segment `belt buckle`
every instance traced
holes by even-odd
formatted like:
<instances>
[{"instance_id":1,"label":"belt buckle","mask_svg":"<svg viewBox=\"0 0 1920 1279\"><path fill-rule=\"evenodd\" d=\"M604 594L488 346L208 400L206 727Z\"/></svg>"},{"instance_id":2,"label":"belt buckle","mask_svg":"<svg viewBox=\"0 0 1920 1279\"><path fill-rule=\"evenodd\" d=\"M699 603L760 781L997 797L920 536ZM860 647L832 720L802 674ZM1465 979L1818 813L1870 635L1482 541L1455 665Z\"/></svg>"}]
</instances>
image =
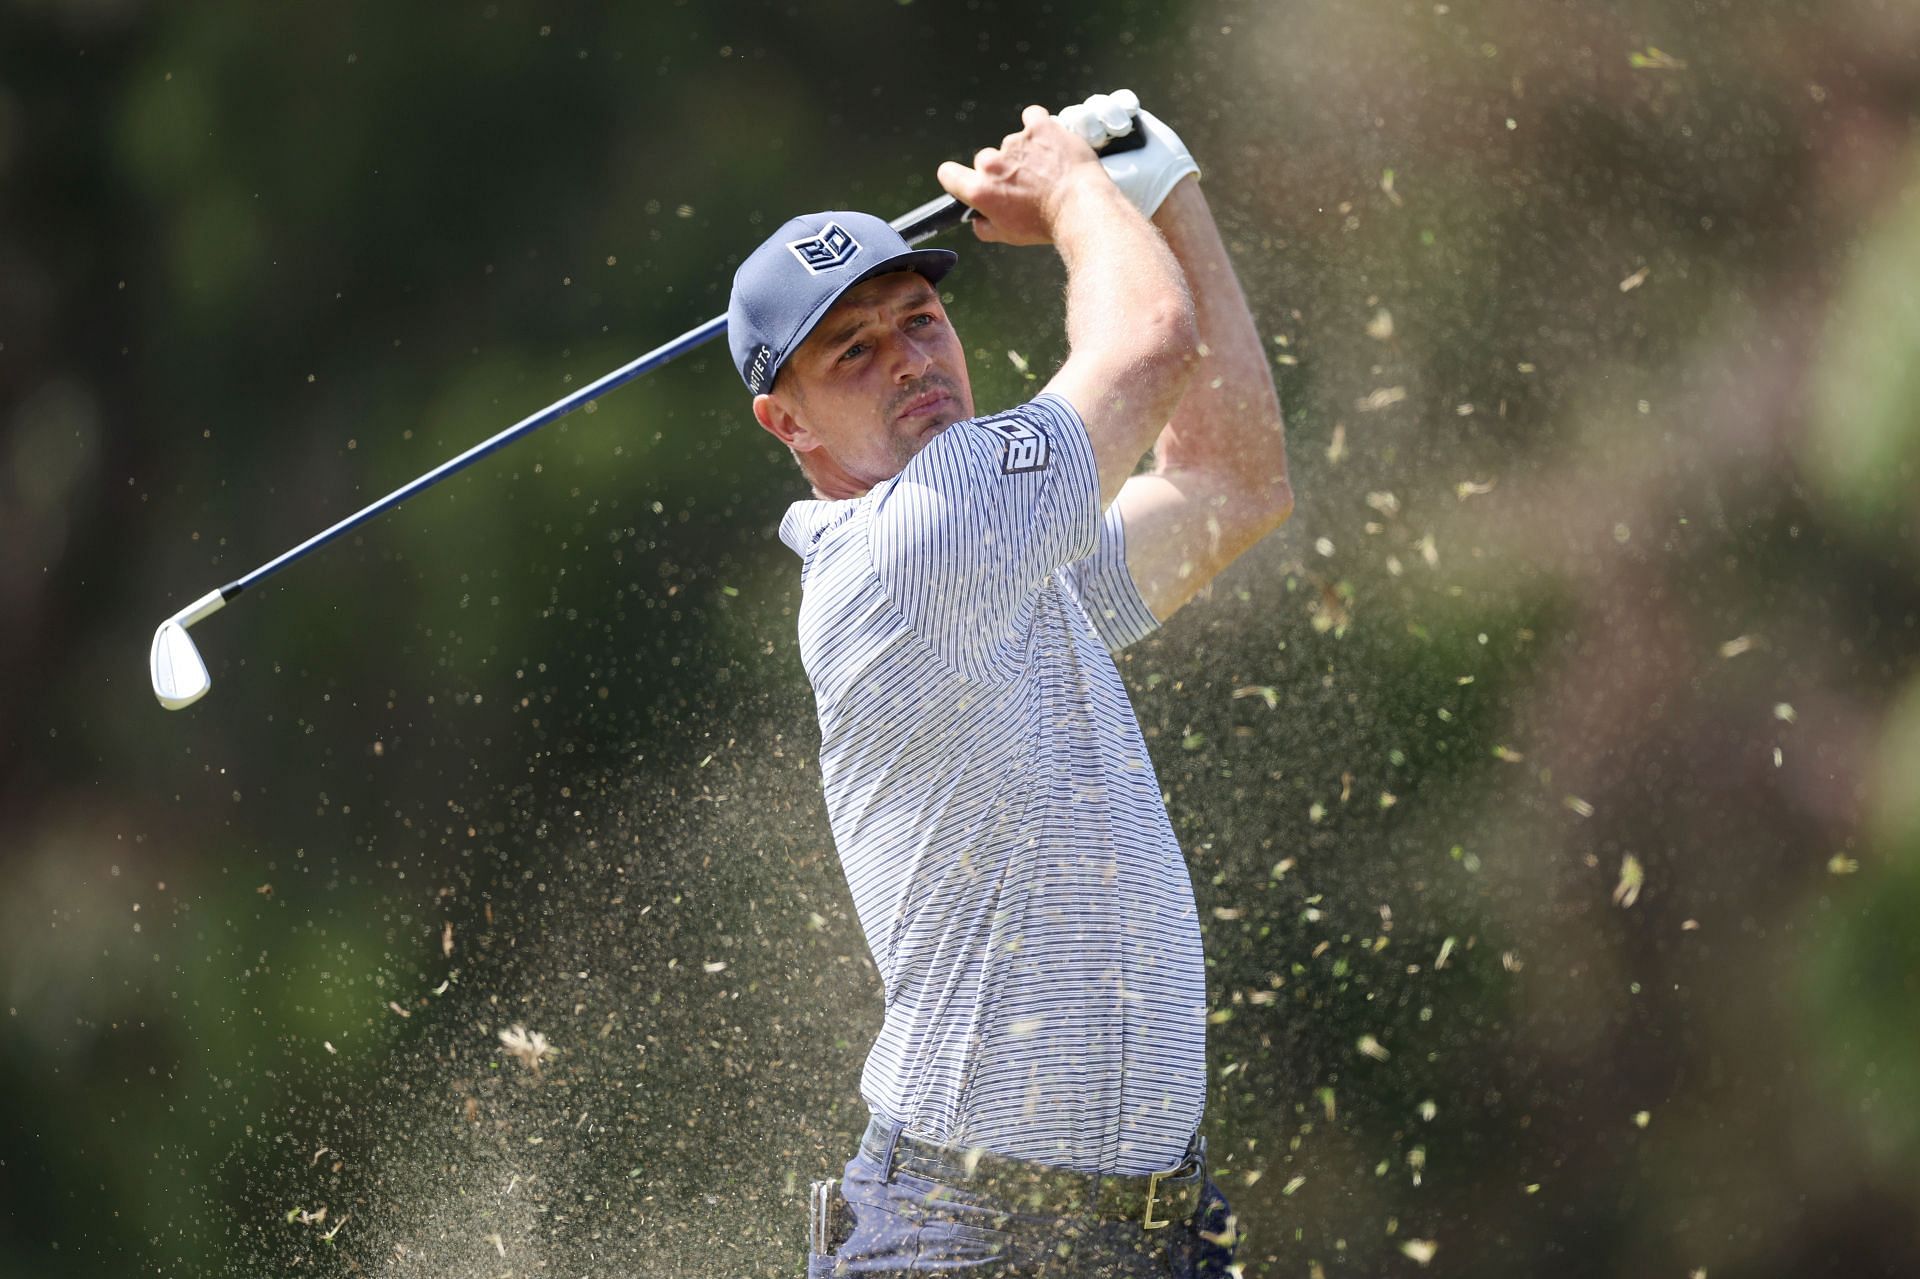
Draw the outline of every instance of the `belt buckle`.
<instances>
[{"instance_id":1,"label":"belt buckle","mask_svg":"<svg viewBox=\"0 0 1920 1279\"><path fill-rule=\"evenodd\" d=\"M1143 1230L1154 1230L1167 1227L1172 1224L1170 1219L1155 1220L1153 1215L1157 1197L1158 1186L1162 1180L1181 1170L1177 1167L1172 1169L1152 1172L1148 1175L1146 1203L1143 1211L1142 1226Z\"/></svg>"}]
</instances>

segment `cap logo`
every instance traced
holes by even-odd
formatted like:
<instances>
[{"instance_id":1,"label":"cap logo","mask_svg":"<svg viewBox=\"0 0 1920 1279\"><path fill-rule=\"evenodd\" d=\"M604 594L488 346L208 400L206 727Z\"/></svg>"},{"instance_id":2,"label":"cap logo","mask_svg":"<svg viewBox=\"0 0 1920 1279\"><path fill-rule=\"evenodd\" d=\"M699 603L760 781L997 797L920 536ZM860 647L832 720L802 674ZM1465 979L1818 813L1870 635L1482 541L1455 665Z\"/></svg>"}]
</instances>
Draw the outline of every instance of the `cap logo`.
<instances>
[{"instance_id":1,"label":"cap logo","mask_svg":"<svg viewBox=\"0 0 1920 1279\"><path fill-rule=\"evenodd\" d=\"M789 242L787 247L812 275L844 267L861 249L860 244L836 222L830 221L816 235Z\"/></svg>"}]
</instances>

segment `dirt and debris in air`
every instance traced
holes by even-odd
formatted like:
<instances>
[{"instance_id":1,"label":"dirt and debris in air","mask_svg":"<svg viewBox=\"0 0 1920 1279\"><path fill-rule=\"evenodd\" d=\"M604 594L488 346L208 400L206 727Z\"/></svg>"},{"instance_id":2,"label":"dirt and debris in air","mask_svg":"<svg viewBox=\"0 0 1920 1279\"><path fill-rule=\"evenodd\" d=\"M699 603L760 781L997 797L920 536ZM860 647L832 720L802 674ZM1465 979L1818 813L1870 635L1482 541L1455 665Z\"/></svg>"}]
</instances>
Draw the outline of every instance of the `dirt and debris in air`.
<instances>
[{"instance_id":1,"label":"dirt and debris in air","mask_svg":"<svg viewBox=\"0 0 1920 1279\"><path fill-rule=\"evenodd\" d=\"M330 1064L329 1103L290 1111L279 1138L236 1146L230 1171L245 1180L260 1261L296 1274L423 1276L453 1273L730 1273L727 1257L757 1274L804 1243L807 1183L837 1173L864 1118L854 1083L878 1014L878 985L836 882L837 864L809 840L778 834L756 820L770 809L817 813L816 781L766 754L717 753L664 785L683 794L755 793L755 805L720 802L661 810L644 802L662 782L608 777L593 800L556 795L570 837L526 848L451 894L432 890L433 913L413 931L412 988L364 1003L312 1059ZM664 866L653 852L664 838L682 841L699 873ZM381 1037L344 1033L377 1011L391 1029ZM733 1208L724 1221L713 1214L723 1194Z\"/></svg>"}]
</instances>

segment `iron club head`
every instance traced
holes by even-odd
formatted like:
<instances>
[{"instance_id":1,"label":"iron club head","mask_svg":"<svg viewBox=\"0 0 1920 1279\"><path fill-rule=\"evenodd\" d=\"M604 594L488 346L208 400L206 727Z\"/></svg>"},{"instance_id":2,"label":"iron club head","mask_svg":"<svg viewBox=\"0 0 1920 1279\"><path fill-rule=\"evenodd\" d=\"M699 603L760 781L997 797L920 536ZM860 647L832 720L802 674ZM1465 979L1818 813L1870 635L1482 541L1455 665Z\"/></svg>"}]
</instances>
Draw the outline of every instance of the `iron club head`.
<instances>
[{"instance_id":1,"label":"iron club head","mask_svg":"<svg viewBox=\"0 0 1920 1279\"><path fill-rule=\"evenodd\" d=\"M197 701L210 690L210 676L188 632L190 626L221 607L226 600L222 591L214 591L162 623L155 632L150 652L150 668L153 690L161 705L169 709L181 709Z\"/></svg>"},{"instance_id":2,"label":"iron club head","mask_svg":"<svg viewBox=\"0 0 1920 1279\"><path fill-rule=\"evenodd\" d=\"M160 703L168 709L182 709L201 698L210 689L210 678L185 625L170 618L155 631L150 656L150 665L154 692Z\"/></svg>"}]
</instances>

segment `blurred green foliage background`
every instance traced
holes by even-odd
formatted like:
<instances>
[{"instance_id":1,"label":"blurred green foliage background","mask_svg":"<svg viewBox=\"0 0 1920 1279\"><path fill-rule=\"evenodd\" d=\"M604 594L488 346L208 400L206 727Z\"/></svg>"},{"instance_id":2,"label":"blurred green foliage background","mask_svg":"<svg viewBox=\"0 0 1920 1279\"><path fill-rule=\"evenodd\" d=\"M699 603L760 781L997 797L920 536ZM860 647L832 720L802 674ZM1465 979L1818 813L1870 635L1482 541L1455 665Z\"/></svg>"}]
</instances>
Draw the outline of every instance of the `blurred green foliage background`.
<instances>
[{"instance_id":1,"label":"blurred green foliage background","mask_svg":"<svg viewBox=\"0 0 1920 1279\"><path fill-rule=\"evenodd\" d=\"M1127 85L1190 140L1277 365L1300 503L1294 520L1123 666L1196 876L1213 981L1211 1138L1255 1275L1902 1276L1920 1271L1920 477L1920 8L1904 0L1163 2L159 4L147 0L10 0L0 11L0 1274L800 1274L807 1182L844 1162L863 1117L856 1078L880 1005L818 800L812 708L793 645L798 566L773 533L799 477L754 425L721 350L685 358L374 523L198 628L215 691L180 715L153 704L142 667L152 626L176 608L604 370L720 311L738 257L791 212L852 205L890 216L934 195L933 166L999 139L1024 106ZM1047 253L966 248L948 287L983 406L1022 399L1061 354L1059 269ZM514 1056L497 1036L519 1024L556 1049Z\"/></svg>"}]
</instances>

